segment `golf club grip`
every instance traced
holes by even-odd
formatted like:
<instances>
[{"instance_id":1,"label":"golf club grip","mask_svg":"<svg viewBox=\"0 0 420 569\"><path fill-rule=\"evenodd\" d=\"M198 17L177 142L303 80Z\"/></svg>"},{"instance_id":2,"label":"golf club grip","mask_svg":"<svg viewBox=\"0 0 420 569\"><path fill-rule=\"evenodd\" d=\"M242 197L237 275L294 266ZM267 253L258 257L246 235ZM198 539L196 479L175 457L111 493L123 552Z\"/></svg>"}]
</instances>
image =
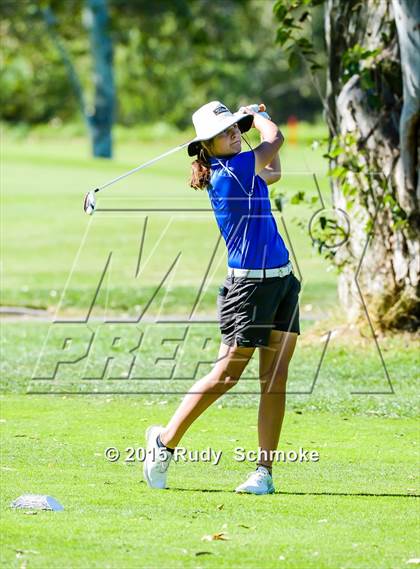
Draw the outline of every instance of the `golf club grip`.
<instances>
[{"instance_id":1,"label":"golf club grip","mask_svg":"<svg viewBox=\"0 0 420 569\"><path fill-rule=\"evenodd\" d=\"M252 108L255 108L256 112L265 118L271 120L271 119L270 115L266 112L266 105L262 103L260 104L258 104L252 105Z\"/></svg>"},{"instance_id":2,"label":"golf club grip","mask_svg":"<svg viewBox=\"0 0 420 569\"><path fill-rule=\"evenodd\" d=\"M271 120L271 118L267 112L266 113L266 108L265 104L261 103L262 104L252 104L247 106L255 112L267 119ZM243 108L245 107L241 107L241 109Z\"/></svg>"}]
</instances>

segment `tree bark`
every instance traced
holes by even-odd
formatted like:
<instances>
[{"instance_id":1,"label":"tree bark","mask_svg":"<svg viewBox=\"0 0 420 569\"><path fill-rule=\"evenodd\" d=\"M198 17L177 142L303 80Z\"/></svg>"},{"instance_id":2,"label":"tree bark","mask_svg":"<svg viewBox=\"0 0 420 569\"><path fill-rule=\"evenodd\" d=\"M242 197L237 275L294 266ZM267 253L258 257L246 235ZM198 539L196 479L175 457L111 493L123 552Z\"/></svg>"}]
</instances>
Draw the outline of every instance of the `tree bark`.
<instances>
[{"instance_id":1,"label":"tree bark","mask_svg":"<svg viewBox=\"0 0 420 569\"><path fill-rule=\"evenodd\" d=\"M95 91L95 98L93 106L93 112L89 112L77 72L56 30L57 21L50 7L40 9L49 33L67 69L69 78L90 132L92 143L92 152L95 157L112 158L112 127L114 119L115 93L113 74L113 49L108 27L108 19L107 0L86 0L85 23L90 32L91 51L94 64L93 76Z\"/></svg>"},{"instance_id":2,"label":"tree bark","mask_svg":"<svg viewBox=\"0 0 420 569\"><path fill-rule=\"evenodd\" d=\"M400 121L400 150L401 154L400 165L401 171L397 180L401 198L410 214L415 212L420 196L420 177L418 173L419 122L420 116L420 66L419 62L420 50L420 3L416 0L393 0L393 5L400 48L403 84L403 106Z\"/></svg>"},{"instance_id":3,"label":"tree bark","mask_svg":"<svg viewBox=\"0 0 420 569\"><path fill-rule=\"evenodd\" d=\"M331 138L335 136L341 141L342 153L332 160L332 166L343 165L349 169L345 177L333 178L332 191L335 206L348 211L351 219L351 231L348 242L336 251L335 261L341 270L339 277L339 297L352 320L368 315L383 327L417 329L419 324L419 230L420 226L418 165L419 107L419 66L415 64L418 56L419 3L414 0L347 0L327 0L325 15L327 48L329 53L329 63L327 87L328 121ZM379 50L370 57L366 50Z\"/></svg>"},{"instance_id":4,"label":"tree bark","mask_svg":"<svg viewBox=\"0 0 420 569\"><path fill-rule=\"evenodd\" d=\"M90 32L91 47L94 64L94 73L95 95L94 112L88 115L88 119L92 137L93 155L98 157L112 158L112 128L114 117L115 93L113 74L113 54L112 43L108 27L109 20L106 0L87 0L86 22Z\"/></svg>"}]
</instances>

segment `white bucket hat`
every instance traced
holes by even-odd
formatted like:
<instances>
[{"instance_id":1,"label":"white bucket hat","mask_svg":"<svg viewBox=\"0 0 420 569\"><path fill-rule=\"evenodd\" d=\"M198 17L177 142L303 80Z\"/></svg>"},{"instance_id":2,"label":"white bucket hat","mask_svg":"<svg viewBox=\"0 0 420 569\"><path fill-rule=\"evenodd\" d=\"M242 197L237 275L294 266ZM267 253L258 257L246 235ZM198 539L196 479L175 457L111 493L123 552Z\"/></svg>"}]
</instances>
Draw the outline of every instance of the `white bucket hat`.
<instances>
[{"instance_id":1,"label":"white bucket hat","mask_svg":"<svg viewBox=\"0 0 420 569\"><path fill-rule=\"evenodd\" d=\"M241 112L231 113L229 109L219 101L213 101L202 106L192 115L192 119L197 136L188 144L188 152L189 156L197 155L200 149L199 142L209 140L234 124L237 123L241 132L246 132L251 128L254 118L252 114L245 114Z\"/></svg>"}]
</instances>

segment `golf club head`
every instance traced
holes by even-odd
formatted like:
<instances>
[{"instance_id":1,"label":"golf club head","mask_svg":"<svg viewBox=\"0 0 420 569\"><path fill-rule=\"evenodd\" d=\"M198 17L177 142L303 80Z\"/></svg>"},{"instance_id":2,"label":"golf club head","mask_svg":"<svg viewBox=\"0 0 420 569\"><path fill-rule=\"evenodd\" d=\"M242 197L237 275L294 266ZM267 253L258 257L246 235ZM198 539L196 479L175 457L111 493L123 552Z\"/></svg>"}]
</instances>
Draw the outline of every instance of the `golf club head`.
<instances>
[{"instance_id":1,"label":"golf club head","mask_svg":"<svg viewBox=\"0 0 420 569\"><path fill-rule=\"evenodd\" d=\"M96 203L95 195L93 191L89 191L86 195L84 199L84 210L88 215L92 215L95 209Z\"/></svg>"}]
</instances>

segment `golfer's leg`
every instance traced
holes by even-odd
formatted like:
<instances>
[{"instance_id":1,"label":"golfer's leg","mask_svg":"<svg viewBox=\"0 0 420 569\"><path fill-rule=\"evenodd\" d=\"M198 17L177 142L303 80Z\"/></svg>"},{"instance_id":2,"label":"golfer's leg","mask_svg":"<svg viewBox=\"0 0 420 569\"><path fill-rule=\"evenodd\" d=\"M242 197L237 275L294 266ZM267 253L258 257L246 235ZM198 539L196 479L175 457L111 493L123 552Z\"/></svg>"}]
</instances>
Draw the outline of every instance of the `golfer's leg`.
<instances>
[{"instance_id":1,"label":"golfer's leg","mask_svg":"<svg viewBox=\"0 0 420 569\"><path fill-rule=\"evenodd\" d=\"M297 334L273 330L270 334L269 346L260 348L260 384L261 390L258 420L258 428L259 446L262 450L260 464L272 466L272 459L269 452L277 449L285 410L286 394L286 384L289 364L296 346Z\"/></svg>"},{"instance_id":2,"label":"golfer's leg","mask_svg":"<svg viewBox=\"0 0 420 569\"><path fill-rule=\"evenodd\" d=\"M195 383L190 389L160 436L162 443L170 448L174 448L192 423L198 417L215 401L228 390L235 385L253 354L255 348L230 347L222 343L216 363L210 373Z\"/></svg>"}]
</instances>

